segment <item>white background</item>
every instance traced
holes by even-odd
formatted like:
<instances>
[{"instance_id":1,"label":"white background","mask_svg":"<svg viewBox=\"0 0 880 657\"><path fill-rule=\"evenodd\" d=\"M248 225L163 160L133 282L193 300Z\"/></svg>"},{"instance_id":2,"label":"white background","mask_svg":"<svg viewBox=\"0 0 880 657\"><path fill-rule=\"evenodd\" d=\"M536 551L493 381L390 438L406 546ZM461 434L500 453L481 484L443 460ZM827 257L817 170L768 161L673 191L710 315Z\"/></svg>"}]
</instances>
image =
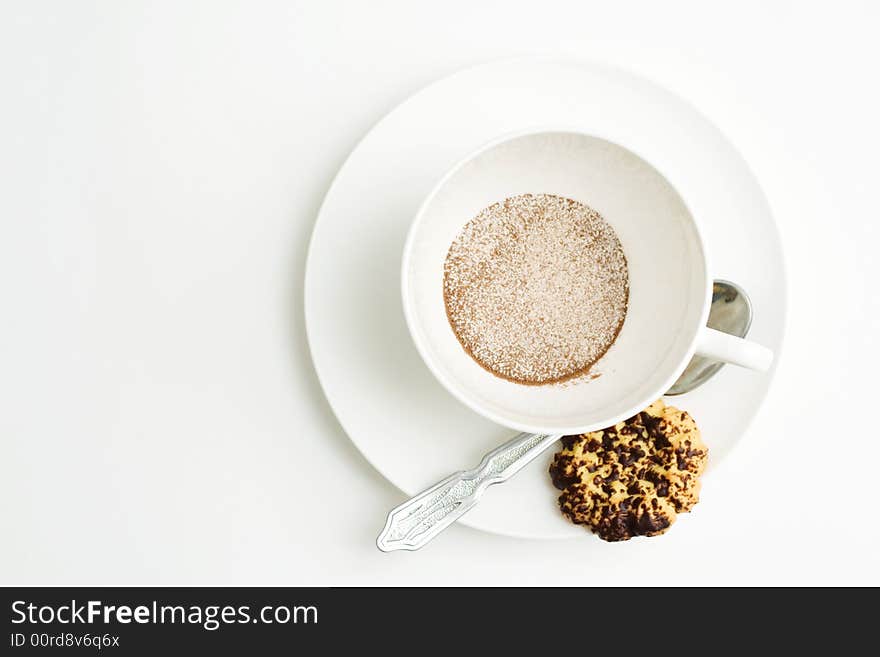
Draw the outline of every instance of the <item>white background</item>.
<instances>
[{"instance_id":1,"label":"white background","mask_svg":"<svg viewBox=\"0 0 880 657\"><path fill-rule=\"evenodd\" d=\"M0 8L0 490L0 583L161 584L880 584L878 492L877 336L878 204L880 13L873 3L728 3L494 2L4 2ZM563 542L522 541L454 526L421 553L382 555L372 544L386 512L403 497L368 466L334 420L311 367L303 326L302 281L307 243L319 205L336 170L364 132L402 99L438 77L493 58L534 53L572 54L628 67L684 96L721 128L749 162L768 195L786 247L791 302L786 342L770 396L745 441L706 481L697 511L662 538L609 545L587 537Z\"/></svg>"}]
</instances>

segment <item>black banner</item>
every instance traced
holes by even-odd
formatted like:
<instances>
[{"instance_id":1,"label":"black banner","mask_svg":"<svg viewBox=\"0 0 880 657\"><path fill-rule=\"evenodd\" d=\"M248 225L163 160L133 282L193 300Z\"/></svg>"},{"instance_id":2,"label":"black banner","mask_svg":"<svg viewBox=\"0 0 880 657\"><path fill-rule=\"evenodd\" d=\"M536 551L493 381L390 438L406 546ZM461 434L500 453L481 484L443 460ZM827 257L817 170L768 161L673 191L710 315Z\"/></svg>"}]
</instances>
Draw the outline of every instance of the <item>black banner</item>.
<instances>
[{"instance_id":1,"label":"black banner","mask_svg":"<svg viewBox=\"0 0 880 657\"><path fill-rule=\"evenodd\" d=\"M275 652L307 649L318 655L345 648L384 649L392 653L417 651L413 645L424 643L434 651L443 647L462 649L462 643L478 639L493 646L554 645L553 651L593 647L620 648L626 655L636 647L673 646L667 641L724 636L724 647L747 645L753 636L781 639L787 647L806 638L814 648L823 634L833 634L834 645L838 650L874 625L876 607L847 592L822 590L580 589L367 589L279 588L6 588L2 590L4 629L0 653L11 655L50 651L54 654L149 655L215 651L237 654Z\"/></svg>"}]
</instances>

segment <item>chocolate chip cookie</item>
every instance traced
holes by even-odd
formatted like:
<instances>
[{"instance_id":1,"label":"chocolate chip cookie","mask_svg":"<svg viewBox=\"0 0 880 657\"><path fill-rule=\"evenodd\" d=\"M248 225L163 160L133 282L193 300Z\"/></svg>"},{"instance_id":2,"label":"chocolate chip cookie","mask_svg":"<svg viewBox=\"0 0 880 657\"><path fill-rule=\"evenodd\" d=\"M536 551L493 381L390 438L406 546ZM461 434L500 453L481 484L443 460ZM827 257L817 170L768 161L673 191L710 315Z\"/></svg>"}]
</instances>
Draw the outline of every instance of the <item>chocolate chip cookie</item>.
<instances>
[{"instance_id":1,"label":"chocolate chip cookie","mask_svg":"<svg viewBox=\"0 0 880 657\"><path fill-rule=\"evenodd\" d=\"M688 512L698 501L700 485L699 478L705 467L708 453L695 423L689 414L658 400L637 415L604 430L563 438L563 449L555 455L550 471L554 485L562 491L558 501L563 514L576 524L587 525L601 538L607 541L622 541L637 536L652 536L664 533L676 519L678 513Z\"/></svg>"}]
</instances>

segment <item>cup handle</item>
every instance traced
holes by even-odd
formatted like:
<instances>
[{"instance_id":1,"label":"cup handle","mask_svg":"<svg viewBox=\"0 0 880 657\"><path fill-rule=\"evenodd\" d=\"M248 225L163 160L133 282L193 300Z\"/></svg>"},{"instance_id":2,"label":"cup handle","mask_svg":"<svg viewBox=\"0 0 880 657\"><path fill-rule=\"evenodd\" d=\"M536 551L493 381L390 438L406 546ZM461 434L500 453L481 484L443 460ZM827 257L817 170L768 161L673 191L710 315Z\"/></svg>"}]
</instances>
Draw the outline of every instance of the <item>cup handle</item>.
<instances>
[{"instance_id":1,"label":"cup handle","mask_svg":"<svg viewBox=\"0 0 880 657\"><path fill-rule=\"evenodd\" d=\"M753 342L704 326L697 340L696 354L717 361L733 364L757 371L767 371L773 360L773 353L770 349Z\"/></svg>"}]
</instances>

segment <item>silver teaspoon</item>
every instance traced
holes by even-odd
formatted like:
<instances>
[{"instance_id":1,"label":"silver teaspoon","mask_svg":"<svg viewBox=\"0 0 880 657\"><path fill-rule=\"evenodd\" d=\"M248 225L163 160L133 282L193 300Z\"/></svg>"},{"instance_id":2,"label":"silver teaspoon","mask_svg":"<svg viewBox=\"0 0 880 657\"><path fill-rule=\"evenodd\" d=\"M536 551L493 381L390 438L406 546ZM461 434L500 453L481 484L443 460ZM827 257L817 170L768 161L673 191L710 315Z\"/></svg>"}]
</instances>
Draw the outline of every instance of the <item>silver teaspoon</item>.
<instances>
[{"instance_id":1,"label":"silver teaspoon","mask_svg":"<svg viewBox=\"0 0 880 657\"><path fill-rule=\"evenodd\" d=\"M536 434L522 433L485 455L475 468L455 473L391 510L382 531L377 539L377 547L384 552L420 549L479 502L484 491L491 485L506 481L561 438L562 434ZM751 302L743 289L730 281L715 280L708 324L712 328L744 338L751 324L753 314ZM724 365L696 355L667 394L679 395L697 388L717 373Z\"/></svg>"},{"instance_id":2,"label":"silver teaspoon","mask_svg":"<svg viewBox=\"0 0 880 657\"><path fill-rule=\"evenodd\" d=\"M522 433L485 455L478 466L470 470L456 472L433 486L391 510L387 518L385 526L377 539L378 549L387 552L397 550L418 550L465 513L476 505L487 487L507 480L561 438L562 434L538 434Z\"/></svg>"}]
</instances>

